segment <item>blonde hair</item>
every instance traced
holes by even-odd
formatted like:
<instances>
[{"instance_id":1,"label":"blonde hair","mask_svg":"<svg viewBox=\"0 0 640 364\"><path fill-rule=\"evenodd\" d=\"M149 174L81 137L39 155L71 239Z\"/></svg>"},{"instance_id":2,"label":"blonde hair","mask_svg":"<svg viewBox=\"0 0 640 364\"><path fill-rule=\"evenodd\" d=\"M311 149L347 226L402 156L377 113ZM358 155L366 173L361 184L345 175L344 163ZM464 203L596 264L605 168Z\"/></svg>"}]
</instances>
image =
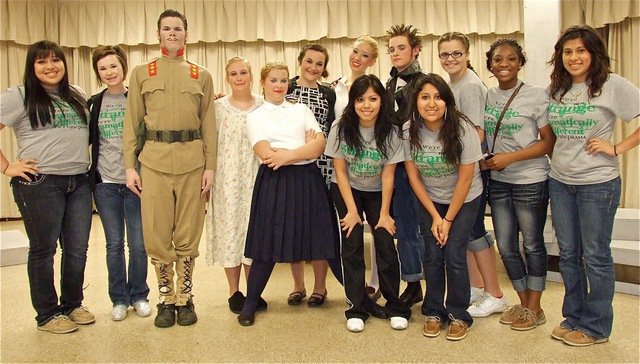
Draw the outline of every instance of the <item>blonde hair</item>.
<instances>
[{"instance_id":1,"label":"blonde hair","mask_svg":"<svg viewBox=\"0 0 640 364\"><path fill-rule=\"evenodd\" d=\"M239 62L243 62L247 67L250 73L252 72L251 65L247 59L241 56L235 56L227 61L225 68L225 72L228 72L230 66L234 63Z\"/></svg>"},{"instance_id":2,"label":"blonde hair","mask_svg":"<svg viewBox=\"0 0 640 364\"><path fill-rule=\"evenodd\" d=\"M270 61L265 64L262 68L260 74L260 82L265 81L267 76L269 72L275 69L280 70L285 70L287 73L287 78L289 75L289 71L288 67L285 63L278 61Z\"/></svg>"},{"instance_id":3,"label":"blonde hair","mask_svg":"<svg viewBox=\"0 0 640 364\"><path fill-rule=\"evenodd\" d=\"M354 48L357 43L363 43L367 44L371 47L373 51L371 55L374 60L377 60L379 53L378 43L375 39L368 35L363 35L359 37L354 41Z\"/></svg>"}]
</instances>

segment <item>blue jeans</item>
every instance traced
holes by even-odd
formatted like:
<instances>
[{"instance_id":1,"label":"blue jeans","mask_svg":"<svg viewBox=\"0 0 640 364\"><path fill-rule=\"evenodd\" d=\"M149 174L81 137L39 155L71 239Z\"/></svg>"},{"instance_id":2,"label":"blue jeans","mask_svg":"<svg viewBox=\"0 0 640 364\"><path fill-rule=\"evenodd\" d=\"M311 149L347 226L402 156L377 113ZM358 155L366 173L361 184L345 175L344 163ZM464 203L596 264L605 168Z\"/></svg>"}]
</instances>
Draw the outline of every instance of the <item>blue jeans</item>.
<instances>
[{"instance_id":1,"label":"blue jeans","mask_svg":"<svg viewBox=\"0 0 640 364\"><path fill-rule=\"evenodd\" d=\"M479 197L480 199L478 203L478 210L471 230L470 239L468 250L472 252L478 252L492 247L493 243L493 239L486 229L484 221L485 219L485 212L486 208L489 182L490 170L482 170L481 175L483 188L482 193Z\"/></svg>"},{"instance_id":2,"label":"blue jeans","mask_svg":"<svg viewBox=\"0 0 640 364\"><path fill-rule=\"evenodd\" d=\"M423 278L422 265L421 259L424 254L424 247L419 229L418 212L418 202L409 184L405 168L403 164L398 164L395 174L394 185L394 191L392 203L393 217L395 221L396 227L397 248L400 262L401 274L402 280L409 282L417 282Z\"/></svg>"},{"instance_id":3,"label":"blue jeans","mask_svg":"<svg viewBox=\"0 0 640 364\"><path fill-rule=\"evenodd\" d=\"M610 247L614 219L620 198L622 180L618 177L608 182L586 185L568 185L550 178L549 187L553 225L556 231L559 248L559 268L564 282L565 290L562 313L565 320L561 323L563 327L582 331L595 338L606 338L610 336L613 322L613 312L612 305L615 284L614 265Z\"/></svg>"},{"instance_id":4,"label":"blue jeans","mask_svg":"<svg viewBox=\"0 0 640 364\"><path fill-rule=\"evenodd\" d=\"M421 230L425 232L423 235L425 248L424 269L427 285L426 296L423 302L421 311L424 316L438 316L443 324L447 323L450 315L457 319L464 321L470 326L473 322L471 315L467 312L470 296L470 286L466 255L473 222L476 215L480 196L473 200L463 204L455 218L450 230L446 245L442 248L436 244L436 238L431 234L432 216L423 207L419 210ZM450 205L433 203L441 217L444 217ZM445 287L447 294L445 306Z\"/></svg>"},{"instance_id":5,"label":"blue jeans","mask_svg":"<svg viewBox=\"0 0 640 364\"><path fill-rule=\"evenodd\" d=\"M529 184L512 184L491 180L490 187L491 210L498 248L508 275L516 292L522 292L526 290L541 291L545 289L547 269L547 253L543 235L549 196L547 181ZM524 260L520 250L519 231L523 233Z\"/></svg>"},{"instance_id":6,"label":"blue jeans","mask_svg":"<svg viewBox=\"0 0 640 364\"><path fill-rule=\"evenodd\" d=\"M37 313L36 320L38 325L42 325L58 314L68 314L74 309L81 306L83 299L83 286L92 211L91 194L86 174L66 176L40 174L31 183L20 177L12 178L11 183L15 200L22 216L29 242L29 248L27 266L32 304ZM61 296L59 302L54 282L54 257L59 239L62 253L60 279Z\"/></svg>"},{"instance_id":7,"label":"blue jeans","mask_svg":"<svg viewBox=\"0 0 640 364\"><path fill-rule=\"evenodd\" d=\"M95 188L94 195L96 206L104 229L106 240L106 256L109 286L109 295L113 304L129 305L142 300L146 300L150 290L146 282L147 278L148 262L142 234L140 199L123 184L109 183L98 183ZM128 270L125 261L124 246L125 222L126 224L126 235L129 248L129 259Z\"/></svg>"}]
</instances>

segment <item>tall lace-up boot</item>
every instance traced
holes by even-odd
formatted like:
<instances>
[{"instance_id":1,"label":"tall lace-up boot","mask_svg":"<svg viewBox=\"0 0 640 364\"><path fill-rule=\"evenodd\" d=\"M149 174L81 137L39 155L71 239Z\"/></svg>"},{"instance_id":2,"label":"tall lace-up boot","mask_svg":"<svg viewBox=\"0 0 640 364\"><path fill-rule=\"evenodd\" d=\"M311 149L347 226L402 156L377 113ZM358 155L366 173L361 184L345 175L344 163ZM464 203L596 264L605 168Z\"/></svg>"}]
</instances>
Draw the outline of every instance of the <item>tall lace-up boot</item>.
<instances>
[{"instance_id":1,"label":"tall lace-up boot","mask_svg":"<svg viewBox=\"0 0 640 364\"><path fill-rule=\"evenodd\" d=\"M159 295L159 303L157 306L157 315L154 321L154 325L161 328L170 327L174 325L176 321L176 300L174 282L174 274L173 263L168 264L156 263L155 268L158 281Z\"/></svg>"},{"instance_id":2,"label":"tall lace-up boot","mask_svg":"<svg viewBox=\"0 0 640 364\"><path fill-rule=\"evenodd\" d=\"M178 291L176 299L177 317L177 324L183 326L191 325L197 322L197 317L192 298L192 276L195 262L195 258L190 256L179 256L176 265L178 280L177 278Z\"/></svg>"}]
</instances>

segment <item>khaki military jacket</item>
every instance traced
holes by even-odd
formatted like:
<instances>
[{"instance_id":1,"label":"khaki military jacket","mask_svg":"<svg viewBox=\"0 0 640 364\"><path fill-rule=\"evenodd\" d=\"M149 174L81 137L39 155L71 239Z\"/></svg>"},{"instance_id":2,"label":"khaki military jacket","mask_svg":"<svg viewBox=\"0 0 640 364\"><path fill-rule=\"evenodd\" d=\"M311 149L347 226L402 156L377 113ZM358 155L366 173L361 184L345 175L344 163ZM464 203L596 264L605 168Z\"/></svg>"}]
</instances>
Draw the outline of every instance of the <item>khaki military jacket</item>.
<instances>
[{"instance_id":1,"label":"khaki military jacket","mask_svg":"<svg viewBox=\"0 0 640 364\"><path fill-rule=\"evenodd\" d=\"M201 130L202 139L186 142L177 142L171 143L147 140L138 158L141 163L149 168L160 172L174 174L183 174L203 166L210 171L215 169L217 142L213 84L211 75L207 69L187 61L183 56L171 57L164 55L147 63L135 67L131 74L124 125L124 158L125 168L135 168L136 160L137 135L141 132L143 122L148 130Z\"/></svg>"}]
</instances>

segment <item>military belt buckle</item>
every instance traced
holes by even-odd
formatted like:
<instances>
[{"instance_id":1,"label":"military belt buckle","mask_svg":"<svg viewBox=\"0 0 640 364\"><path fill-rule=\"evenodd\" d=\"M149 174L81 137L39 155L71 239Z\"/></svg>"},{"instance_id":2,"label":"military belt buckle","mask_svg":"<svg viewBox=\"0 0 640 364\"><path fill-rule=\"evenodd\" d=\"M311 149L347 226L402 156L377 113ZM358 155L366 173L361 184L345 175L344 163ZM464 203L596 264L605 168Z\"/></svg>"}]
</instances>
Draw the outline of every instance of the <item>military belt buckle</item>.
<instances>
[{"instance_id":1,"label":"military belt buckle","mask_svg":"<svg viewBox=\"0 0 640 364\"><path fill-rule=\"evenodd\" d=\"M181 131L177 130L172 130L167 132L169 132L169 133L167 142L172 143L176 142L181 141Z\"/></svg>"}]
</instances>

